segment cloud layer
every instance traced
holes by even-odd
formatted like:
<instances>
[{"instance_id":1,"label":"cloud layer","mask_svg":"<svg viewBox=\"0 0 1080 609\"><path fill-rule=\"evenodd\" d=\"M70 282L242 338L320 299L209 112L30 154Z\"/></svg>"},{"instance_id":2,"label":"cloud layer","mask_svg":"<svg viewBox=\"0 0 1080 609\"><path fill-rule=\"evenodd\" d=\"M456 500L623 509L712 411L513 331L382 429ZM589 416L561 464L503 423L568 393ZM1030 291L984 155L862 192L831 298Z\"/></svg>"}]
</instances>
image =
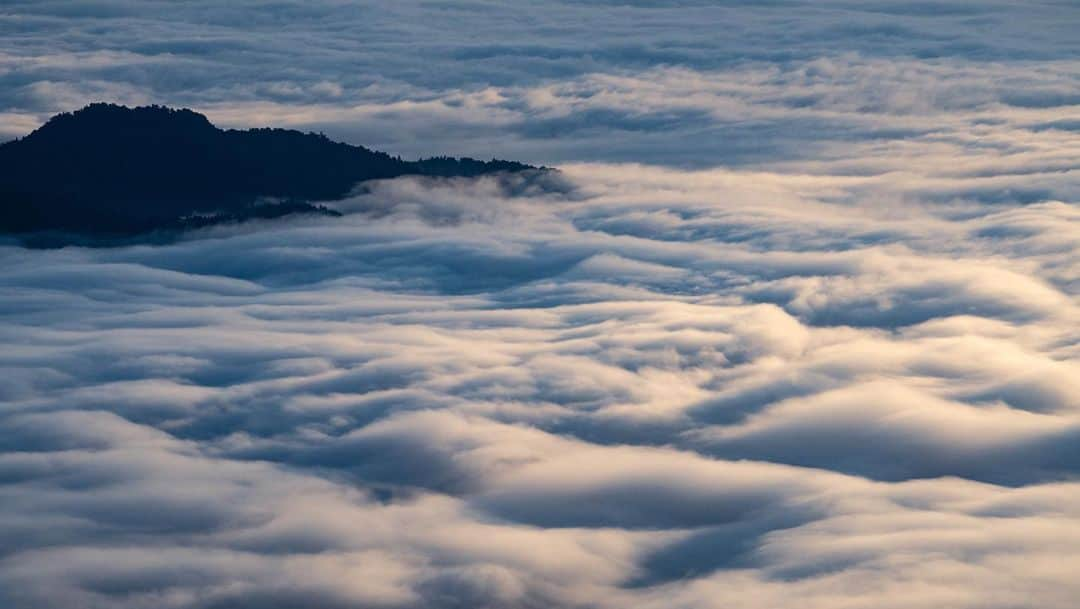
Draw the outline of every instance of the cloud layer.
<instances>
[{"instance_id":1,"label":"cloud layer","mask_svg":"<svg viewBox=\"0 0 1080 609\"><path fill-rule=\"evenodd\" d=\"M325 2L144 3L12 2L0 9L0 132L18 136L50 113L94 99L191 105L230 125L293 125L408 155L446 153L509 157L561 166L561 175L451 180L400 179L371 184L336 206L346 216L211 228L172 245L38 251L0 246L0 606L128 609L323 608L868 608L1072 609L1080 589L1080 199L1075 10L1066 3L712 2L369 3Z\"/></svg>"},{"instance_id":2,"label":"cloud layer","mask_svg":"<svg viewBox=\"0 0 1080 609\"><path fill-rule=\"evenodd\" d=\"M769 607L799 598L809 606L1000 607L1070 605L1080 544L1078 316L1075 269L1080 217L1066 202L981 207L880 206L853 193L886 192L892 178L834 178L712 170L695 172L622 165L568 165L556 190L499 181L389 180L341 204L345 218L213 229L178 244L105 250L3 251L5 376L1 467L5 548L0 573L8 606L169 607L674 606Z\"/></svg>"},{"instance_id":3,"label":"cloud layer","mask_svg":"<svg viewBox=\"0 0 1080 609\"><path fill-rule=\"evenodd\" d=\"M292 125L407 156L442 154L509 157L536 163L612 160L695 167L775 163L785 160L856 162L860 172L882 163L900 167L912 149L896 140L913 141L964 171L987 155L1025 152L1051 173L1071 164L1077 153L1075 141L1080 17L1070 0L1027 2L770 1L766 2L560 2L275 0L140 2L128 0L11 0L0 11L0 138L24 134L53 113L99 100L190 106L229 126Z\"/></svg>"}]
</instances>

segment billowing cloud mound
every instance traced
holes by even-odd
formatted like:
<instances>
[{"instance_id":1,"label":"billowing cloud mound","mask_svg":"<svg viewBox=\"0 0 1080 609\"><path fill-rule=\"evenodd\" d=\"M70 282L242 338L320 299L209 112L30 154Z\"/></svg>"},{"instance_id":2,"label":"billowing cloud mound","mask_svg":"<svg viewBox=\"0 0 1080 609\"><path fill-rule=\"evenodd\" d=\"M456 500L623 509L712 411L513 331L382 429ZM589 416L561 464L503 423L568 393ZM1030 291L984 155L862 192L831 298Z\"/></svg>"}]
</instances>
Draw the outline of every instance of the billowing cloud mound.
<instances>
[{"instance_id":1,"label":"billowing cloud mound","mask_svg":"<svg viewBox=\"0 0 1080 609\"><path fill-rule=\"evenodd\" d=\"M1076 12L1065 3L746 2L530 3L529 8L487 3L168 3L153 19L143 3L16 2L1 19L0 73L3 128L26 132L41 116L104 95L197 106L216 120L338 129L364 143L415 156L442 152L560 164L562 174L457 180L405 178L372 183L336 206L345 216L211 228L166 246L34 251L0 247L0 607L126 609L564 608L1074 609L1080 590L1080 144L1076 136ZM292 39L288 61L276 49Z\"/></svg>"}]
</instances>

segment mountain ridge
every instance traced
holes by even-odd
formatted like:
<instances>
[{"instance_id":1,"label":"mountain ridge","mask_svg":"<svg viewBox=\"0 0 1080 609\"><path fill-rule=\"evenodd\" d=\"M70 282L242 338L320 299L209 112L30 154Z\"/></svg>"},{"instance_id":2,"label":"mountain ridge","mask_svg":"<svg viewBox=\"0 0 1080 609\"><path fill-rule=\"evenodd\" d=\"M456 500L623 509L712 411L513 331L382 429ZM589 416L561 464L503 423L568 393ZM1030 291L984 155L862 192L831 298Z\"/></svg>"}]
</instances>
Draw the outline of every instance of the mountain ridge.
<instances>
[{"instance_id":1,"label":"mountain ridge","mask_svg":"<svg viewBox=\"0 0 1080 609\"><path fill-rule=\"evenodd\" d=\"M84 238L127 238L156 231L179 231L223 221L238 221L299 213L336 214L319 203L342 199L360 182L404 176L469 177L499 173L547 170L512 161L438 157L409 161L360 146L333 141L324 135L279 128L220 129L197 111L155 105L135 107L96 102L74 112L60 113L26 136L0 144L0 234L67 234Z\"/></svg>"}]
</instances>

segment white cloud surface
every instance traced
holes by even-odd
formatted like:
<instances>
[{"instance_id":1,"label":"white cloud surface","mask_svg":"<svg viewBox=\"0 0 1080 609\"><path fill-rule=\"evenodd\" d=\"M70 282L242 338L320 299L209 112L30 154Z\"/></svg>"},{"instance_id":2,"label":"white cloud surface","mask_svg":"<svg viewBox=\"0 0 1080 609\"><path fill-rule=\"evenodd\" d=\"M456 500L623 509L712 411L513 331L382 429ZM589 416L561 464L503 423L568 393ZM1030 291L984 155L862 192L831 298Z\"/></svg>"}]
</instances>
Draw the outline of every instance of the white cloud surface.
<instances>
[{"instance_id":1,"label":"white cloud surface","mask_svg":"<svg viewBox=\"0 0 1080 609\"><path fill-rule=\"evenodd\" d=\"M1076 591L1066 563L1077 561L1080 415L1075 280L1069 273L1080 232L1075 208L1063 202L971 208L959 219L923 204L904 214L845 193L868 191L867 180L713 170L693 172L613 165L573 165L559 179L576 187L509 197L506 183L395 180L341 204L345 218L214 229L169 246L3 252L5 375L2 455L5 555L0 572L9 606L319 606L771 606L798 598L812 606L1011 607L1033 597L1046 607L1067 607Z\"/></svg>"},{"instance_id":2,"label":"white cloud surface","mask_svg":"<svg viewBox=\"0 0 1080 609\"><path fill-rule=\"evenodd\" d=\"M337 206L346 216L207 229L172 245L0 252L0 606L97 609L599 607L1072 609L1080 591L1080 232L1074 8L1068 3L363 3L145 3L113 2L15 2L0 11L0 46L0 124L7 135L23 134L48 113L99 98L191 104L222 123L294 125L405 154L466 153L560 164L560 176L376 182Z\"/></svg>"}]
</instances>

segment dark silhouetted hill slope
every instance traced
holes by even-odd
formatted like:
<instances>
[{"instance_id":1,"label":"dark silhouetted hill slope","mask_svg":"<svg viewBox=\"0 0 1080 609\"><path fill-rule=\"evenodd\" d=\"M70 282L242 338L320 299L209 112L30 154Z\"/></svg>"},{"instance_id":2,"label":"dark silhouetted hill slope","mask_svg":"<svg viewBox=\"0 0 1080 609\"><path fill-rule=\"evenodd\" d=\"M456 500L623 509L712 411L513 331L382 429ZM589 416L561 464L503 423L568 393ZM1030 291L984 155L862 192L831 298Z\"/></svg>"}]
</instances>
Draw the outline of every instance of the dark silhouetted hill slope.
<instances>
[{"instance_id":1,"label":"dark silhouetted hill slope","mask_svg":"<svg viewBox=\"0 0 1080 609\"><path fill-rule=\"evenodd\" d=\"M0 232L25 234L39 232L68 233L93 237L129 236L156 230L204 226L217 220L241 220L251 217L267 218L297 212L334 213L312 202L341 199L360 181L409 175L474 176L498 172L516 172L535 168L521 163L440 157L412 162L357 146L332 141L323 135L280 129L220 130L199 113L156 106L132 108L98 102L73 113L59 114L25 137L0 145ZM268 210L265 200L279 201L280 207Z\"/></svg>"}]
</instances>

